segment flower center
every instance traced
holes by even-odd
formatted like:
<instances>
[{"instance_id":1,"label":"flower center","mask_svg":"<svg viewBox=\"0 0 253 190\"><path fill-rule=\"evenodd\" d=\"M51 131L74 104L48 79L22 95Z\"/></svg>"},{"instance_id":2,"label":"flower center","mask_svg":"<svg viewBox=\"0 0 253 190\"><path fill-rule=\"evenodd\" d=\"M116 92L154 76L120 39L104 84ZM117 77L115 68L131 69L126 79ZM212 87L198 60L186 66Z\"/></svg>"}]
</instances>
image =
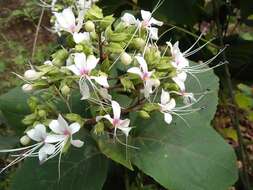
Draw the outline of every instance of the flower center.
<instances>
[{"instance_id":1,"label":"flower center","mask_svg":"<svg viewBox=\"0 0 253 190\"><path fill-rule=\"evenodd\" d=\"M63 134L66 136L70 136L71 135L69 131L68 130L64 130Z\"/></svg>"},{"instance_id":2,"label":"flower center","mask_svg":"<svg viewBox=\"0 0 253 190\"><path fill-rule=\"evenodd\" d=\"M73 33L76 31L76 26L75 25L71 25L69 28L70 32Z\"/></svg>"},{"instance_id":3,"label":"flower center","mask_svg":"<svg viewBox=\"0 0 253 190\"><path fill-rule=\"evenodd\" d=\"M149 79L149 73L148 72L144 72L142 77L142 81L143 79L144 81L148 79Z\"/></svg>"},{"instance_id":4,"label":"flower center","mask_svg":"<svg viewBox=\"0 0 253 190\"><path fill-rule=\"evenodd\" d=\"M145 20L143 21L142 22L142 26L145 28L149 26L150 26L149 21Z\"/></svg>"},{"instance_id":5,"label":"flower center","mask_svg":"<svg viewBox=\"0 0 253 190\"><path fill-rule=\"evenodd\" d=\"M89 74L89 70L85 69L81 69L80 72L81 75L88 75Z\"/></svg>"},{"instance_id":6,"label":"flower center","mask_svg":"<svg viewBox=\"0 0 253 190\"><path fill-rule=\"evenodd\" d=\"M118 125L120 123L120 119L116 119L118 118L114 119L113 120L113 125L114 127Z\"/></svg>"}]
</instances>

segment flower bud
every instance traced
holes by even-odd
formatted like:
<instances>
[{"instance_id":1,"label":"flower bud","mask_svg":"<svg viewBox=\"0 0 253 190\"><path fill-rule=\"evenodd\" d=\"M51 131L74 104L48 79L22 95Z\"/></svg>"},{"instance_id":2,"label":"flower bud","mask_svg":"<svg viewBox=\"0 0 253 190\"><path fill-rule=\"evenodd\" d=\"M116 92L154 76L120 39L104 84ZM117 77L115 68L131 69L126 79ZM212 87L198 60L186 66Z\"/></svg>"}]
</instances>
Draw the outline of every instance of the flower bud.
<instances>
[{"instance_id":1,"label":"flower bud","mask_svg":"<svg viewBox=\"0 0 253 190\"><path fill-rule=\"evenodd\" d=\"M122 53L122 54L120 58L121 62L125 65L129 65L132 61L132 57L127 53L126 52Z\"/></svg>"},{"instance_id":2,"label":"flower bud","mask_svg":"<svg viewBox=\"0 0 253 190\"><path fill-rule=\"evenodd\" d=\"M38 114L40 117L45 117L46 115L46 111L44 110L40 110L39 109Z\"/></svg>"},{"instance_id":3,"label":"flower bud","mask_svg":"<svg viewBox=\"0 0 253 190\"><path fill-rule=\"evenodd\" d=\"M24 146L28 145L30 143L31 139L26 135L24 135L24 136L20 138L20 143Z\"/></svg>"},{"instance_id":4,"label":"flower bud","mask_svg":"<svg viewBox=\"0 0 253 190\"><path fill-rule=\"evenodd\" d=\"M95 24L91 21L87 21L85 24L85 30L88 32L93 32L95 29Z\"/></svg>"},{"instance_id":5,"label":"flower bud","mask_svg":"<svg viewBox=\"0 0 253 190\"><path fill-rule=\"evenodd\" d=\"M146 42L141 38L137 38L134 40L134 44L137 49L141 49L145 47Z\"/></svg>"},{"instance_id":6,"label":"flower bud","mask_svg":"<svg viewBox=\"0 0 253 190\"><path fill-rule=\"evenodd\" d=\"M32 69L28 70L24 73L25 80L26 79L31 81L36 80L40 78L40 74L34 70Z\"/></svg>"},{"instance_id":7,"label":"flower bud","mask_svg":"<svg viewBox=\"0 0 253 190\"><path fill-rule=\"evenodd\" d=\"M70 88L66 85L64 85L61 89L61 93L65 96L69 95L70 91Z\"/></svg>"},{"instance_id":8,"label":"flower bud","mask_svg":"<svg viewBox=\"0 0 253 190\"><path fill-rule=\"evenodd\" d=\"M141 117L144 119L149 119L150 117L149 113L145 111L141 110L143 111L139 111L138 113L140 116Z\"/></svg>"},{"instance_id":9,"label":"flower bud","mask_svg":"<svg viewBox=\"0 0 253 190\"><path fill-rule=\"evenodd\" d=\"M34 87L30 84L24 84L22 87L23 92L30 93L28 92L32 92L33 88Z\"/></svg>"}]
</instances>

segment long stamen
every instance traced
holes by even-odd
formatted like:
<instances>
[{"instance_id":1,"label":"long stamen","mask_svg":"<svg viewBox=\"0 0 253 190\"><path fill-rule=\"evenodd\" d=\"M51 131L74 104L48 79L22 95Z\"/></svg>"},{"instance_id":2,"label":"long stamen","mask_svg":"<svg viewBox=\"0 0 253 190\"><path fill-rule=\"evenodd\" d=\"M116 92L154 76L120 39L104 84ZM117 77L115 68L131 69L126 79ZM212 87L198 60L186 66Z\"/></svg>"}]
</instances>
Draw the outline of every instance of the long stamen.
<instances>
[{"instance_id":1,"label":"long stamen","mask_svg":"<svg viewBox=\"0 0 253 190\"><path fill-rule=\"evenodd\" d=\"M202 49L207 45L213 41L215 39L212 39L210 40L203 45L196 49L191 52L190 52L186 54L184 54L184 56L185 58L190 56L196 53Z\"/></svg>"}]
</instances>

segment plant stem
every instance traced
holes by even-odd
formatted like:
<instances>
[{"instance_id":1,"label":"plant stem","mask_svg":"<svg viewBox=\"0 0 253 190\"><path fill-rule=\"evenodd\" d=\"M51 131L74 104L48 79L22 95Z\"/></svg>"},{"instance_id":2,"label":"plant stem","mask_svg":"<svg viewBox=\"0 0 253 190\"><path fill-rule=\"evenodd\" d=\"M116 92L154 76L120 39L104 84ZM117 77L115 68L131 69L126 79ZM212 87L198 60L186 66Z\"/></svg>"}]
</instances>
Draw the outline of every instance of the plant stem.
<instances>
[{"instance_id":1,"label":"plant stem","mask_svg":"<svg viewBox=\"0 0 253 190\"><path fill-rule=\"evenodd\" d=\"M226 63L224 66L225 75L227 82L230 98L231 96L231 101L234 106L234 114L231 118L232 123L234 128L236 131L238 137L239 149L238 157L242 162L243 164L241 177L245 190L250 190L251 188L250 187L249 178L247 170L247 153L246 153L242 134L240 128L238 106L235 100L235 97L232 82L231 76L228 65ZM215 13L214 13L216 20L217 29L219 40L220 46L224 48L224 43L223 38L224 38L223 34L226 34L226 28L223 32L222 28L223 28L220 23L219 18L219 12L217 4L218 3L213 0L213 5ZM227 59L225 51L222 52L222 57L223 61L226 61ZM226 27L228 27L228 23L227 25Z\"/></svg>"},{"instance_id":2,"label":"plant stem","mask_svg":"<svg viewBox=\"0 0 253 190\"><path fill-rule=\"evenodd\" d=\"M32 53L32 57L31 59L33 63L34 59L37 43L38 37L38 36L42 20L44 15L45 9L45 7L42 7L41 15L40 16L37 27L36 28L35 38L34 39Z\"/></svg>"}]
</instances>

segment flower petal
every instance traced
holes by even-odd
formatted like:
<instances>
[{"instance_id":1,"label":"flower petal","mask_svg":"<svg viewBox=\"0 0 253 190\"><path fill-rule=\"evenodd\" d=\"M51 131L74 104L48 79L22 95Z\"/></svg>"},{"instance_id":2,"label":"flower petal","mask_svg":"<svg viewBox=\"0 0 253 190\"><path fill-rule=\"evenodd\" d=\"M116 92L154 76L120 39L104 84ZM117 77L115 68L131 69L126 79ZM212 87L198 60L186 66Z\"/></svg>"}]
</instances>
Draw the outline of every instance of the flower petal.
<instances>
[{"instance_id":1,"label":"flower petal","mask_svg":"<svg viewBox=\"0 0 253 190\"><path fill-rule=\"evenodd\" d=\"M27 134L29 137L30 138L35 141L39 142L43 141L47 134L46 133L46 128L45 126L41 124L37 124L34 129L32 129L28 131L27 130Z\"/></svg>"},{"instance_id":2,"label":"flower petal","mask_svg":"<svg viewBox=\"0 0 253 190\"><path fill-rule=\"evenodd\" d=\"M54 153L56 149L54 145L46 143L47 144L43 144L45 145L40 149L43 151L48 155L50 155Z\"/></svg>"},{"instance_id":3,"label":"flower petal","mask_svg":"<svg viewBox=\"0 0 253 190\"><path fill-rule=\"evenodd\" d=\"M121 112L121 108L118 102L114 101L112 101L112 107L113 111L114 119L120 119Z\"/></svg>"},{"instance_id":4,"label":"flower petal","mask_svg":"<svg viewBox=\"0 0 253 190\"><path fill-rule=\"evenodd\" d=\"M148 72L148 68L147 64L145 60L142 56L135 56L135 57L140 65L142 69L143 72Z\"/></svg>"},{"instance_id":5,"label":"flower petal","mask_svg":"<svg viewBox=\"0 0 253 190\"><path fill-rule=\"evenodd\" d=\"M75 17L73 13L71 8L67 8L65 9L60 13L54 13L55 16L58 23L59 23L60 27L69 32L72 32L69 29L74 26L75 26Z\"/></svg>"},{"instance_id":6,"label":"flower petal","mask_svg":"<svg viewBox=\"0 0 253 190\"><path fill-rule=\"evenodd\" d=\"M167 124L171 124L172 120L172 118L171 114L167 113L164 113L164 120Z\"/></svg>"},{"instance_id":7,"label":"flower petal","mask_svg":"<svg viewBox=\"0 0 253 190\"><path fill-rule=\"evenodd\" d=\"M141 10L141 15L143 20L145 21L149 21L150 20L152 16L151 12L143 10Z\"/></svg>"},{"instance_id":8,"label":"flower petal","mask_svg":"<svg viewBox=\"0 0 253 190\"><path fill-rule=\"evenodd\" d=\"M141 77L142 77L142 70L141 72L140 68L136 67L133 67L129 69L128 68L127 72L130 73L138 75Z\"/></svg>"},{"instance_id":9,"label":"flower petal","mask_svg":"<svg viewBox=\"0 0 253 190\"><path fill-rule=\"evenodd\" d=\"M77 43L78 44L85 41L89 41L90 40L90 36L88 32L79 33L75 32L73 35L73 38L76 44Z\"/></svg>"},{"instance_id":10,"label":"flower petal","mask_svg":"<svg viewBox=\"0 0 253 190\"><path fill-rule=\"evenodd\" d=\"M184 80L183 82L180 78L176 77L173 77L172 79L179 87L181 91L185 91L185 85Z\"/></svg>"},{"instance_id":11,"label":"flower petal","mask_svg":"<svg viewBox=\"0 0 253 190\"><path fill-rule=\"evenodd\" d=\"M118 129L122 131L127 137L129 136L129 132L130 132L132 128L130 127L118 127Z\"/></svg>"},{"instance_id":12,"label":"flower petal","mask_svg":"<svg viewBox=\"0 0 253 190\"><path fill-rule=\"evenodd\" d=\"M174 108L176 107L176 102L174 98L172 98L165 106L166 110L170 111Z\"/></svg>"},{"instance_id":13,"label":"flower petal","mask_svg":"<svg viewBox=\"0 0 253 190\"><path fill-rule=\"evenodd\" d=\"M74 62L76 66L80 73L81 70L87 69L86 62L86 55L83 53L75 53L74 58Z\"/></svg>"},{"instance_id":14,"label":"flower petal","mask_svg":"<svg viewBox=\"0 0 253 190\"><path fill-rule=\"evenodd\" d=\"M75 122L76 123L72 123L69 127L71 131L71 133L72 135L79 131L81 127L79 123Z\"/></svg>"},{"instance_id":15,"label":"flower petal","mask_svg":"<svg viewBox=\"0 0 253 190\"><path fill-rule=\"evenodd\" d=\"M99 61L99 58L94 57L96 56L90 55L89 55L87 59L87 69L90 71L94 69L97 65Z\"/></svg>"},{"instance_id":16,"label":"flower petal","mask_svg":"<svg viewBox=\"0 0 253 190\"><path fill-rule=\"evenodd\" d=\"M126 13L122 16L124 17L121 17L121 20L127 24L129 25L133 25L137 24L137 20L136 19L132 14Z\"/></svg>"},{"instance_id":17,"label":"flower petal","mask_svg":"<svg viewBox=\"0 0 253 190\"><path fill-rule=\"evenodd\" d=\"M166 105L170 100L170 96L169 92L167 92L162 89L161 98L161 103L162 105Z\"/></svg>"},{"instance_id":18,"label":"flower petal","mask_svg":"<svg viewBox=\"0 0 253 190\"><path fill-rule=\"evenodd\" d=\"M109 83L108 85L107 77L106 76L94 77L96 76L91 76L91 79L93 79L100 85L106 88L109 88Z\"/></svg>"},{"instance_id":19,"label":"flower petal","mask_svg":"<svg viewBox=\"0 0 253 190\"><path fill-rule=\"evenodd\" d=\"M79 148L83 146L84 144L84 142L80 140L71 140L71 144L75 147Z\"/></svg>"},{"instance_id":20,"label":"flower petal","mask_svg":"<svg viewBox=\"0 0 253 190\"><path fill-rule=\"evenodd\" d=\"M80 70L75 66L77 65L72 65L65 67L74 73L74 74L79 76L80 74L81 76Z\"/></svg>"},{"instance_id":21,"label":"flower petal","mask_svg":"<svg viewBox=\"0 0 253 190\"><path fill-rule=\"evenodd\" d=\"M109 114L102 116L97 116L96 119L97 122L103 119L107 119L112 125L113 121L113 120Z\"/></svg>"},{"instance_id":22,"label":"flower petal","mask_svg":"<svg viewBox=\"0 0 253 190\"><path fill-rule=\"evenodd\" d=\"M55 143L63 141L66 137L65 135L61 135L51 134L47 136L45 140L46 143Z\"/></svg>"},{"instance_id":23,"label":"flower petal","mask_svg":"<svg viewBox=\"0 0 253 190\"><path fill-rule=\"evenodd\" d=\"M85 100L90 98L90 90L88 85L86 81L87 80L80 80L79 83L80 91L82 96L81 100Z\"/></svg>"},{"instance_id":24,"label":"flower petal","mask_svg":"<svg viewBox=\"0 0 253 190\"><path fill-rule=\"evenodd\" d=\"M163 22L161 21L159 21L152 17L150 20L150 24L153 24L158 26L162 26L163 24Z\"/></svg>"},{"instance_id":25,"label":"flower petal","mask_svg":"<svg viewBox=\"0 0 253 190\"><path fill-rule=\"evenodd\" d=\"M159 39L158 34L158 28L154 27L149 27L150 34L150 38L154 40L158 40Z\"/></svg>"}]
</instances>

